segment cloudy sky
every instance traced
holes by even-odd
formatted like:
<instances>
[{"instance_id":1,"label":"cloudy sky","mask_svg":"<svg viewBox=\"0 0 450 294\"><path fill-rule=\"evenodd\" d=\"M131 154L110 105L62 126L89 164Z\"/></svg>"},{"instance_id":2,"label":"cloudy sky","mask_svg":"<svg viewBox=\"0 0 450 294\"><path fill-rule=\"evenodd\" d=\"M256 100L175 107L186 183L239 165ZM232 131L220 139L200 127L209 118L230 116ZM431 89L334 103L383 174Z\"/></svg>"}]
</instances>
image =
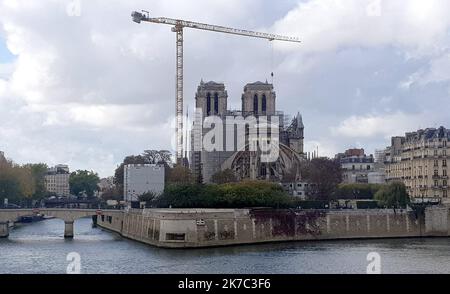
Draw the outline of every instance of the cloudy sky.
<instances>
[{"instance_id":1,"label":"cloudy sky","mask_svg":"<svg viewBox=\"0 0 450 294\"><path fill-rule=\"evenodd\" d=\"M18 163L45 162L51 165L61 163L69 164L71 168L95 170L102 176L112 175L114 169L126 155L137 154L146 149L170 149L173 130L175 59L175 37L168 26L132 23L130 15L132 10L148 9L153 16L164 16L296 36L304 40L302 45L275 43L273 51L269 41L190 30L185 32L185 100L192 110L195 90L201 79L225 82L229 95L229 108L239 108L241 91L247 82L270 79L270 72L274 70L278 109L292 115L301 111L306 127L306 148L311 151L318 145L322 155L332 155L351 147L364 147L369 154L388 145L390 136L427 127L450 126L450 1L390 0L127 0L0 0L0 149Z\"/></svg>"}]
</instances>

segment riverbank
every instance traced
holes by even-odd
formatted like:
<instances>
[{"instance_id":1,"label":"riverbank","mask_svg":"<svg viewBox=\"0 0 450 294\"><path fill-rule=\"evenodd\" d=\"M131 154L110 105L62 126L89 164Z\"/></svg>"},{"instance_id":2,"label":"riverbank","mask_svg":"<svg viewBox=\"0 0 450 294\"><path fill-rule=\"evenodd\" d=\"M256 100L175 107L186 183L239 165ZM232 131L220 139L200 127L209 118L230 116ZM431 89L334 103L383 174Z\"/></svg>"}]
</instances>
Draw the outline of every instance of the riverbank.
<instances>
[{"instance_id":1,"label":"riverbank","mask_svg":"<svg viewBox=\"0 0 450 294\"><path fill-rule=\"evenodd\" d=\"M450 212L448 207L434 207L427 209L423 215L418 215L414 212L410 211L376 210L307 210L233 209L166 209L130 210L107 216L103 215L97 219L98 226L118 233L124 237L157 247L170 248L195 248L293 241L356 239L399 238L434 237L450 237Z\"/></svg>"}]
</instances>

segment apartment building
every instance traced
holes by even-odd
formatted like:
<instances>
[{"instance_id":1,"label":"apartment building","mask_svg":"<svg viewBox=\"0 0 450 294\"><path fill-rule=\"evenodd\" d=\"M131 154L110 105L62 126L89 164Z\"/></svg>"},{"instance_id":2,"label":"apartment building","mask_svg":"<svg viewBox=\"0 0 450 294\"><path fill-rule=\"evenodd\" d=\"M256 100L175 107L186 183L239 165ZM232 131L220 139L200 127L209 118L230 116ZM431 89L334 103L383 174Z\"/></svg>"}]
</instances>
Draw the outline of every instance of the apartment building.
<instances>
[{"instance_id":1,"label":"apartment building","mask_svg":"<svg viewBox=\"0 0 450 294\"><path fill-rule=\"evenodd\" d=\"M340 162L342 171L343 179L343 183L380 183L380 184L384 183L384 174L379 172L375 168L375 163L373 155L366 155L364 149L350 149L338 154L334 157Z\"/></svg>"},{"instance_id":2,"label":"apartment building","mask_svg":"<svg viewBox=\"0 0 450 294\"><path fill-rule=\"evenodd\" d=\"M386 174L388 182L399 181L404 182L411 197L418 201L438 199L445 203L449 202L448 196L449 192L449 188L448 184L449 178L448 174L450 170L448 167L450 151L450 130L443 127L437 128L430 128L414 132L408 133L403 137L393 137L391 144L386 150Z\"/></svg>"},{"instance_id":3,"label":"apartment building","mask_svg":"<svg viewBox=\"0 0 450 294\"><path fill-rule=\"evenodd\" d=\"M58 165L54 167L49 168L45 176L45 183L47 192L52 193L60 197L70 197L70 187L69 183L70 173L69 167L66 165Z\"/></svg>"}]
</instances>

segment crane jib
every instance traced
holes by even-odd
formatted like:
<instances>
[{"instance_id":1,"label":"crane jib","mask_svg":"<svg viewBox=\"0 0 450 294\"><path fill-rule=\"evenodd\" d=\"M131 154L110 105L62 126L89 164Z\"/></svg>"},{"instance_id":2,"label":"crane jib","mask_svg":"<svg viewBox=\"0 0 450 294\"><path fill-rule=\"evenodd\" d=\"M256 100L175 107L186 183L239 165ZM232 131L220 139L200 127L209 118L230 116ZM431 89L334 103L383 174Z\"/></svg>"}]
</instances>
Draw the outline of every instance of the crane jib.
<instances>
[{"instance_id":1,"label":"crane jib","mask_svg":"<svg viewBox=\"0 0 450 294\"><path fill-rule=\"evenodd\" d=\"M244 36L260 38L267 39L271 41L277 40L280 41L294 42L301 43L299 39L295 37L284 36L273 34L252 31L232 28L214 25L200 23L182 20L161 17L155 18L148 18L144 16L141 19L141 21L163 24L178 26L195 29L212 31L217 32L239 35Z\"/></svg>"}]
</instances>

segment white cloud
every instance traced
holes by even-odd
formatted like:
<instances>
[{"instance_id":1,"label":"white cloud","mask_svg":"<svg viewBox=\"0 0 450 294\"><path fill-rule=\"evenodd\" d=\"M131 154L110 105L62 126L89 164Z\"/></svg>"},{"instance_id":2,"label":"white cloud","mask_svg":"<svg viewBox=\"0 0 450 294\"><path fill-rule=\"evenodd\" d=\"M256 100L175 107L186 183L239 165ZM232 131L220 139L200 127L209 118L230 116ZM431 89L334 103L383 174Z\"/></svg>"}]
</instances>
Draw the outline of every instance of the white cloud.
<instances>
[{"instance_id":1,"label":"white cloud","mask_svg":"<svg viewBox=\"0 0 450 294\"><path fill-rule=\"evenodd\" d=\"M312 0L299 3L296 9L292 10L282 19L273 26L279 32L287 32L291 34L300 36L304 42L302 52L312 52L334 50L348 46L362 46L366 47L391 45L404 47L415 50L426 49L431 50L437 42L446 36L450 21L448 14L450 10L450 3L445 0L432 0L428 1L416 0L401 0L397 1L379 0ZM370 8L379 4L380 8L380 14L372 14Z\"/></svg>"},{"instance_id":2,"label":"white cloud","mask_svg":"<svg viewBox=\"0 0 450 294\"><path fill-rule=\"evenodd\" d=\"M5 79L7 78L14 72L15 68L15 64L13 63L6 63L4 64L0 63L0 79Z\"/></svg>"},{"instance_id":3,"label":"white cloud","mask_svg":"<svg viewBox=\"0 0 450 294\"><path fill-rule=\"evenodd\" d=\"M342 136L350 138L372 138L376 137L389 138L393 136L397 136L409 130L416 130L422 127L431 127L434 125L430 125L430 116L426 114L407 114L400 112L395 113L379 115L352 116L342 121L338 126L329 128L334 136Z\"/></svg>"},{"instance_id":4,"label":"white cloud","mask_svg":"<svg viewBox=\"0 0 450 294\"><path fill-rule=\"evenodd\" d=\"M428 72L422 77L421 82L421 83L425 84L433 82L445 82L450 81L450 54L445 54L431 61L430 68Z\"/></svg>"}]
</instances>

